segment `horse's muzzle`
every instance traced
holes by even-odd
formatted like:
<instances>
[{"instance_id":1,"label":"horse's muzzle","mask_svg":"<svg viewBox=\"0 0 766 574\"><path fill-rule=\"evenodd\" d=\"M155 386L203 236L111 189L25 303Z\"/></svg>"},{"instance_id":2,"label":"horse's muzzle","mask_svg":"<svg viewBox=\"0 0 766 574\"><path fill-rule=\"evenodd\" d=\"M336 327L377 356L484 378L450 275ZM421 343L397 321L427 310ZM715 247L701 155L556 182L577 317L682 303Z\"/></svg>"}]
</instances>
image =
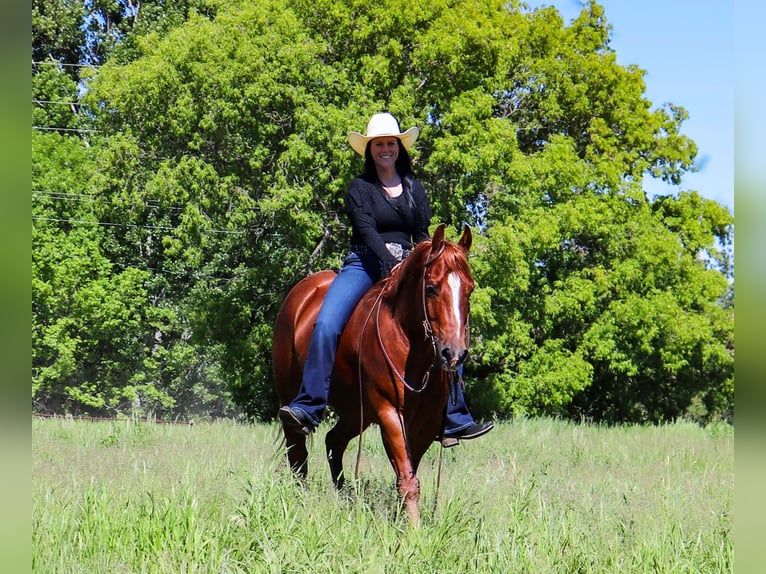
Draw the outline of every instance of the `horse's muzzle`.
<instances>
[{"instance_id":1,"label":"horse's muzzle","mask_svg":"<svg viewBox=\"0 0 766 574\"><path fill-rule=\"evenodd\" d=\"M439 354L439 358L441 365L441 369L452 372L457 370L459 366L464 363L468 355L468 349L463 349L459 351L454 350L449 347L443 347Z\"/></svg>"}]
</instances>

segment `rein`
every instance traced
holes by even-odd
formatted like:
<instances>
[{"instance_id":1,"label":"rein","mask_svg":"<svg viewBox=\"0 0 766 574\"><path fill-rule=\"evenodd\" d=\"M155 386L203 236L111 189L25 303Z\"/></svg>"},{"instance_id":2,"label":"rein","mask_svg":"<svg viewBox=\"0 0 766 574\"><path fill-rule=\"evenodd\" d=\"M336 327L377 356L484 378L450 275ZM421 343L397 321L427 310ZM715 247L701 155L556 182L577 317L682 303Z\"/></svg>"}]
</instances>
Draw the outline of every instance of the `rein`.
<instances>
[{"instance_id":1,"label":"rein","mask_svg":"<svg viewBox=\"0 0 766 574\"><path fill-rule=\"evenodd\" d=\"M407 389L415 393L423 392L427 387L430 380L430 368L425 374L419 388L411 386L393 362L388 353L381 335L381 330L379 324L379 318L382 296L382 289L373 308L376 308L376 317L377 337L379 345L387 364L395 376L399 378ZM423 323L426 338L430 341L432 348L435 362L437 357L436 348L437 350L436 341L426 307L425 290L426 273L428 268L436 259L443 254L445 247L442 242L439 250L434 254L430 254L423 267L421 282L421 297L423 313L424 318Z\"/></svg>"}]
</instances>

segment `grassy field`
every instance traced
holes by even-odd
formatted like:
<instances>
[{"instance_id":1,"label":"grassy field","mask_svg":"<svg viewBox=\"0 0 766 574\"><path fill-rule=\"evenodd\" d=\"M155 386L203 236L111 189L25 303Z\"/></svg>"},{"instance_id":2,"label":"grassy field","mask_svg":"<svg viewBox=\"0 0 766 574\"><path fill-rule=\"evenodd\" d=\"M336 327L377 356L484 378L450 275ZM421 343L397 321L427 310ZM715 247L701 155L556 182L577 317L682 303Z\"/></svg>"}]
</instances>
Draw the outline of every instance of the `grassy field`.
<instances>
[{"instance_id":1,"label":"grassy field","mask_svg":"<svg viewBox=\"0 0 766 574\"><path fill-rule=\"evenodd\" d=\"M734 450L733 429L725 426L703 428L682 423L659 427L599 427L546 419L527 419L501 424L487 436L444 451L437 490L440 449L435 443L420 468L422 527L411 529L397 503L393 475L375 428L364 434L359 484L340 494L333 489L324 457L324 435L329 425L322 425L310 448L310 478L304 486L292 480L280 451L278 425L242 425L224 422L186 426L139 423L32 419L32 572L79 573L261 573L459 573L474 572L529 573L606 572L733 573L733 514ZM352 442L345 456L347 474L353 476L357 442Z\"/></svg>"}]
</instances>

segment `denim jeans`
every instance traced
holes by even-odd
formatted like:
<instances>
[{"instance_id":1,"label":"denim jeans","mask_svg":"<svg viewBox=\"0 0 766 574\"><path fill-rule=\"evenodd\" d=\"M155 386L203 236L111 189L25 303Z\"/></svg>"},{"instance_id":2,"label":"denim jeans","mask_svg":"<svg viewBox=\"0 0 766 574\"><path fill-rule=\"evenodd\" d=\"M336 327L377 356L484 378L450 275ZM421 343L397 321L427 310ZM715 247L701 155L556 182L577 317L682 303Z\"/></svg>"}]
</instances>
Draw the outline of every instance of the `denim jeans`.
<instances>
[{"instance_id":1,"label":"denim jeans","mask_svg":"<svg viewBox=\"0 0 766 574\"><path fill-rule=\"evenodd\" d=\"M315 324L305 363L301 386L298 394L290 404L290 408L296 408L305 413L316 427L321 420L327 404L330 382L337 348L342 331L359 300L380 277L380 264L375 256L360 257L353 253L346 258L342 268L331 284L326 294ZM458 385L457 396L451 393L447 408L445 434L455 433L470 426L475 421L466 406L462 390Z\"/></svg>"},{"instance_id":2,"label":"denim jeans","mask_svg":"<svg viewBox=\"0 0 766 574\"><path fill-rule=\"evenodd\" d=\"M450 385L450 392L446 410L445 423L445 435L454 434L467 428L473 424L474 420L468 409L463 392L462 384ZM463 366L460 364L457 375L460 382L462 380Z\"/></svg>"}]
</instances>

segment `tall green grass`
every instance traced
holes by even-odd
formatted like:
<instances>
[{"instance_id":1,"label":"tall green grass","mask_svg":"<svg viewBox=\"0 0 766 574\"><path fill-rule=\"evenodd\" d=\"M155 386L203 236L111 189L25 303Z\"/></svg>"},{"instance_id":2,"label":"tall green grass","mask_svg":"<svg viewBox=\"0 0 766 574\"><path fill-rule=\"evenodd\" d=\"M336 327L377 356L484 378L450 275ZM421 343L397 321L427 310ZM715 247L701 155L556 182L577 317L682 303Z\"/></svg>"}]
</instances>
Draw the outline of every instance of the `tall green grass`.
<instances>
[{"instance_id":1,"label":"tall green grass","mask_svg":"<svg viewBox=\"0 0 766 574\"><path fill-rule=\"evenodd\" d=\"M376 428L364 433L360 482L338 494L332 486L324 456L324 424L310 446L310 476L302 485L286 471L277 424L248 426L222 422L187 427L126 422L90 422L58 419L33 421L33 572L259 573L604 572L718 573L733 572L733 431L727 426L704 428L682 423L659 427L600 427L546 419L526 419L498 425L490 435L442 452L441 476L437 486L440 450L435 443L420 468L422 521L420 529L410 528L394 490L394 478ZM346 451L346 473L353 477L357 441Z\"/></svg>"}]
</instances>

